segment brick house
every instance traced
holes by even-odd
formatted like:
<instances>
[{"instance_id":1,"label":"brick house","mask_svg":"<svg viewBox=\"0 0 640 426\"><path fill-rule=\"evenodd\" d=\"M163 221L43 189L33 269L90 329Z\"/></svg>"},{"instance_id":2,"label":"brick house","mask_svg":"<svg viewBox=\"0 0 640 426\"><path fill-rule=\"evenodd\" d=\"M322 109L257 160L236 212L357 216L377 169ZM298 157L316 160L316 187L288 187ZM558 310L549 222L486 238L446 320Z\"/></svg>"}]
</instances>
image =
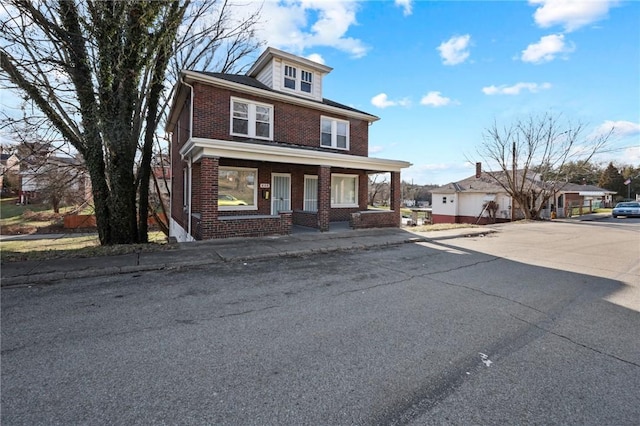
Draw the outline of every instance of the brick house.
<instances>
[{"instance_id":1,"label":"brick house","mask_svg":"<svg viewBox=\"0 0 640 426\"><path fill-rule=\"evenodd\" d=\"M327 232L333 222L348 222L352 228L400 227L401 169L411 166L408 162L368 157L368 128L378 117L326 99L322 95L323 78L332 68L268 47L245 75L182 71L170 113L167 129L171 134L171 159L172 177L170 235L181 241L244 236L256 236L290 234L295 224ZM391 210L368 210L368 175L374 173L391 173Z\"/></svg>"}]
</instances>

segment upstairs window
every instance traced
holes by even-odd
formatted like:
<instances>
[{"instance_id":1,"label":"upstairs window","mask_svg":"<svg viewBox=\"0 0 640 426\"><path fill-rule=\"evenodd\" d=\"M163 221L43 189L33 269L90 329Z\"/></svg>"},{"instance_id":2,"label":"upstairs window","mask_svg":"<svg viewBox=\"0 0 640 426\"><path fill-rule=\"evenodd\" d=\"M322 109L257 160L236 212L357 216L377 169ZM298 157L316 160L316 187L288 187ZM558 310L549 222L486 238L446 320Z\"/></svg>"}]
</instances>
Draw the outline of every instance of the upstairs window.
<instances>
[{"instance_id":1,"label":"upstairs window","mask_svg":"<svg viewBox=\"0 0 640 426\"><path fill-rule=\"evenodd\" d=\"M313 90L313 73L308 71L302 70L290 65L284 65L284 88L299 92L303 92L303 94L311 94Z\"/></svg>"},{"instance_id":2,"label":"upstairs window","mask_svg":"<svg viewBox=\"0 0 640 426\"><path fill-rule=\"evenodd\" d=\"M245 100L232 98L231 101L231 129L230 131L232 135L271 140L273 139L273 106L266 104L260 104Z\"/></svg>"},{"instance_id":3,"label":"upstairs window","mask_svg":"<svg viewBox=\"0 0 640 426\"><path fill-rule=\"evenodd\" d=\"M289 89L296 90L296 76L297 72L296 68L286 65L285 64L285 69L284 86Z\"/></svg>"},{"instance_id":4,"label":"upstairs window","mask_svg":"<svg viewBox=\"0 0 640 426\"><path fill-rule=\"evenodd\" d=\"M349 149L349 122L347 121L323 117L321 119L321 146L324 147L342 149Z\"/></svg>"},{"instance_id":5,"label":"upstairs window","mask_svg":"<svg viewBox=\"0 0 640 426\"><path fill-rule=\"evenodd\" d=\"M311 93L313 78L313 74L309 72L302 70L301 71L301 87L300 87L303 92Z\"/></svg>"}]
</instances>

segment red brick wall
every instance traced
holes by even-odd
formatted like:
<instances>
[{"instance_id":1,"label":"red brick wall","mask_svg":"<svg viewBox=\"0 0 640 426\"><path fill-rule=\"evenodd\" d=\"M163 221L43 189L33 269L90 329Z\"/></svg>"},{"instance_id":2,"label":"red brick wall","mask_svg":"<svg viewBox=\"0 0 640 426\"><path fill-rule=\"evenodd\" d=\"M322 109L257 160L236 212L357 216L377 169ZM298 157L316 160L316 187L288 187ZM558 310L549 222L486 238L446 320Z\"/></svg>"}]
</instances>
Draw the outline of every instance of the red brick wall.
<instances>
[{"instance_id":1,"label":"red brick wall","mask_svg":"<svg viewBox=\"0 0 640 426\"><path fill-rule=\"evenodd\" d=\"M494 220L488 217L481 217L479 221L477 217L471 216L458 216L437 214L432 216L432 224L451 224L455 223L464 224L474 224L485 225L495 223L500 223L509 222L511 219L497 218Z\"/></svg>"},{"instance_id":2,"label":"red brick wall","mask_svg":"<svg viewBox=\"0 0 640 426\"><path fill-rule=\"evenodd\" d=\"M318 217L317 212L307 212L298 210L294 210L292 218L293 224L298 225L314 228L318 228Z\"/></svg>"},{"instance_id":3,"label":"red brick wall","mask_svg":"<svg viewBox=\"0 0 640 426\"><path fill-rule=\"evenodd\" d=\"M230 135L230 97L236 97L252 101L267 103L274 106L274 140L278 142L304 146L320 148L320 117L325 116L350 121L350 151L334 150L338 152L361 156L368 156L368 121L355 119L339 114L328 114L314 109L258 97L226 89L195 83L194 88L195 92L194 111L194 137L198 137L225 140L243 141L245 138Z\"/></svg>"},{"instance_id":4,"label":"red brick wall","mask_svg":"<svg viewBox=\"0 0 640 426\"><path fill-rule=\"evenodd\" d=\"M400 220L398 214L393 211L363 211L361 212L356 212L350 216L350 226L355 229L389 227L398 227L400 224Z\"/></svg>"},{"instance_id":5,"label":"red brick wall","mask_svg":"<svg viewBox=\"0 0 640 426\"><path fill-rule=\"evenodd\" d=\"M216 224L218 217L218 207L217 203L218 193L218 158L201 158L200 167L200 185L199 190L200 198L201 230L203 239L213 238L216 232Z\"/></svg>"},{"instance_id":6,"label":"red brick wall","mask_svg":"<svg viewBox=\"0 0 640 426\"><path fill-rule=\"evenodd\" d=\"M282 213L278 216L253 218L244 217L235 219L229 218L217 221L215 225L215 233L210 236L203 236L203 238L219 238L242 237L256 237L274 235L287 235L291 233L292 221L292 217L291 213Z\"/></svg>"},{"instance_id":7,"label":"red brick wall","mask_svg":"<svg viewBox=\"0 0 640 426\"><path fill-rule=\"evenodd\" d=\"M190 103L189 99L186 99L184 104L182 105L177 124L172 134L170 155L172 172L171 189L172 204L171 207L171 215L173 219L186 229L188 220L183 209L183 184L183 170L187 166L180 156L179 151L189 138L190 134L189 123L190 113L189 115Z\"/></svg>"}]
</instances>

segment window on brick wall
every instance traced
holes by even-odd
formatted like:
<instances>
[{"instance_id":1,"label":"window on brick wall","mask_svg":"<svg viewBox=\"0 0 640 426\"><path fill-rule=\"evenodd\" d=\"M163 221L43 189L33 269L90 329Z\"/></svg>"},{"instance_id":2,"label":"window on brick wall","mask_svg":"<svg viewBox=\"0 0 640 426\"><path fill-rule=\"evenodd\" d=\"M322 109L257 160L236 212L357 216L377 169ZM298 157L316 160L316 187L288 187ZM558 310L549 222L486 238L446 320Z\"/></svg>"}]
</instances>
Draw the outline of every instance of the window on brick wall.
<instances>
[{"instance_id":1,"label":"window on brick wall","mask_svg":"<svg viewBox=\"0 0 640 426\"><path fill-rule=\"evenodd\" d=\"M188 169L184 167L183 172L183 209L186 210L188 209L189 191L190 193L189 182L189 178Z\"/></svg>"},{"instance_id":2,"label":"window on brick wall","mask_svg":"<svg viewBox=\"0 0 640 426\"><path fill-rule=\"evenodd\" d=\"M331 181L331 207L358 207L358 175L336 174L332 174Z\"/></svg>"},{"instance_id":3,"label":"window on brick wall","mask_svg":"<svg viewBox=\"0 0 640 426\"><path fill-rule=\"evenodd\" d=\"M257 191L256 186L258 172L257 169L247 168L223 167L219 167L218 188L218 207L220 211L237 210L257 210Z\"/></svg>"},{"instance_id":4,"label":"window on brick wall","mask_svg":"<svg viewBox=\"0 0 640 426\"><path fill-rule=\"evenodd\" d=\"M241 99L231 98L231 125L230 134L238 136L245 136L258 139L262 139L273 140L273 106L268 104L257 103Z\"/></svg>"},{"instance_id":5,"label":"window on brick wall","mask_svg":"<svg viewBox=\"0 0 640 426\"><path fill-rule=\"evenodd\" d=\"M315 212L318 208L318 177L313 175L304 175L304 200L303 211L311 211Z\"/></svg>"},{"instance_id":6,"label":"window on brick wall","mask_svg":"<svg viewBox=\"0 0 640 426\"><path fill-rule=\"evenodd\" d=\"M324 147L349 150L349 122L347 121L325 117L321 117L321 146Z\"/></svg>"}]
</instances>

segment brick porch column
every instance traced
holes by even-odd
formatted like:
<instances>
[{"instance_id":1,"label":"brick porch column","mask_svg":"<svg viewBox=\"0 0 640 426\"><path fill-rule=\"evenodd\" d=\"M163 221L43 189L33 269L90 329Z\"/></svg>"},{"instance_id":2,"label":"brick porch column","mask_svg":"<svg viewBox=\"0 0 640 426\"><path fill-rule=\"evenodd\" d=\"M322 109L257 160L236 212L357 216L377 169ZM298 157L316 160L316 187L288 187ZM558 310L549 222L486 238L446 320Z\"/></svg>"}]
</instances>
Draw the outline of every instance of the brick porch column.
<instances>
[{"instance_id":1,"label":"brick porch column","mask_svg":"<svg viewBox=\"0 0 640 426\"><path fill-rule=\"evenodd\" d=\"M318 222L318 227L321 232L329 231L330 215L331 191L331 170L330 166L319 166L318 171L318 210L317 214Z\"/></svg>"},{"instance_id":2,"label":"brick porch column","mask_svg":"<svg viewBox=\"0 0 640 426\"><path fill-rule=\"evenodd\" d=\"M390 204L390 208L394 213L396 226L400 226L401 222L401 213L400 211L402 198L401 185L401 181L400 172L391 172Z\"/></svg>"},{"instance_id":3,"label":"brick porch column","mask_svg":"<svg viewBox=\"0 0 640 426\"><path fill-rule=\"evenodd\" d=\"M203 157L201 160L200 174L201 172L200 183L201 221L202 239L209 239L214 237L215 231L215 225L218 220L218 205L217 201L218 197L219 160L219 158L207 157Z\"/></svg>"}]
</instances>

